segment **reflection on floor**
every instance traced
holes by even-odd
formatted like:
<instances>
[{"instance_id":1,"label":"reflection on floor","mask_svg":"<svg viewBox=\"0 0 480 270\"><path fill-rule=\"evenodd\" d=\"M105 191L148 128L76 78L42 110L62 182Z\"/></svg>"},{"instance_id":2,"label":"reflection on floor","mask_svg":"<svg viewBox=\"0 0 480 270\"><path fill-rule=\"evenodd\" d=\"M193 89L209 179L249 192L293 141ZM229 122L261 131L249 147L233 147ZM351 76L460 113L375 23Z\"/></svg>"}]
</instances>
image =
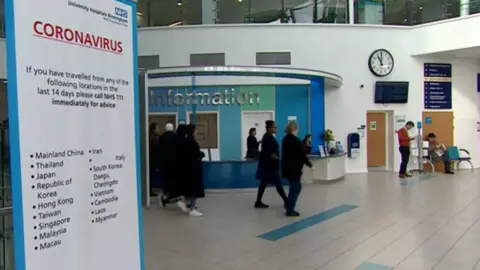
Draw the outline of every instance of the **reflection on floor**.
<instances>
[{"instance_id":1,"label":"reflection on floor","mask_svg":"<svg viewBox=\"0 0 480 270\"><path fill-rule=\"evenodd\" d=\"M480 172L462 171L453 176L439 174L416 177L401 183L395 174L378 172L366 174L350 175L343 181L330 185L304 185L298 205L302 217L294 219L285 217L283 206L274 189L267 190L265 202L271 205L270 209L256 211L253 207L255 192L235 192L220 194L210 194L198 203L205 216L200 218L189 217L182 214L173 205L164 210L155 206L144 212L144 234L146 270L314 270L374 270L378 269L421 270L427 269L450 270L479 269L480 248ZM317 219L306 227L286 226L292 223L305 224L304 220L343 205L358 206L357 208L344 211L329 218ZM289 234L273 242L257 236L280 229L285 226L290 228Z\"/></svg>"}]
</instances>

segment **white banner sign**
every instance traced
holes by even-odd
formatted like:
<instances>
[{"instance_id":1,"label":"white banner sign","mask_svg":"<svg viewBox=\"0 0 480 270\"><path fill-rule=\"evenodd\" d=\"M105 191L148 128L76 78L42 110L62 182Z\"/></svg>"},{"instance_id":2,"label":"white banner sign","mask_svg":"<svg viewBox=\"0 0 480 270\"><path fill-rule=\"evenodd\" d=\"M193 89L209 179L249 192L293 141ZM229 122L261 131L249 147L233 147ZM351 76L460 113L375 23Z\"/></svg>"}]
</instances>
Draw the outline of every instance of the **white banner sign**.
<instances>
[{"instance_id":1,"label":"white banner sign","mask_svg":"<svg viewBox=\"0 0 480 270\"><path fill-rule=\"evenodd\" d=\"M116 269L143 270L143 260L141 234L141 198L140 194L139 145L136 26L136 4L127 0L12 0L5 2L7 30L8 93L11 147L15 258L16 270L97 270Z\"/></svg>"}]
</instances>

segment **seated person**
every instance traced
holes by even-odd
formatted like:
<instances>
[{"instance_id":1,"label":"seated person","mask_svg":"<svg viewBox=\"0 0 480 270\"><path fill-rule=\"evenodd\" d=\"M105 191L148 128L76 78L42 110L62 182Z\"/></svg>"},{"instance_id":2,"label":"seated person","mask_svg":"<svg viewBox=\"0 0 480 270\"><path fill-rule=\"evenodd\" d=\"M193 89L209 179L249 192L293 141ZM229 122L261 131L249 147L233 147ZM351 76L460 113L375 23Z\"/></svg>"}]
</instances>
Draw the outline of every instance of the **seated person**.
<instances>
[{"instance_id":1,"label":"seated person","mask_svg":"<svg viewBox=\"0 0 480 270\"><path fill-rule=\"evenodd\" d=\"M444 144L441 144L437 141L436 136L434 133L429 133L427 137L427 138L429 142L429 154L431 158L431 161L434 162L443 161L444 163L445 169L445 173L448 174L453 174L450 167L450 161L446 152L448 150L447 149Z\"/></svg>"},{"instance_id":2,"label":"seated person","mask_svg":"<svg viewBox=\"0 0 480 270\"><path fill-rule=\"evenodd\" d=\"M312 151L312 146L311 142L312 136L309 134L307 134L302 141L302 143L305 149L307 155L310 155Z\"/></svg>"}]
</instances>

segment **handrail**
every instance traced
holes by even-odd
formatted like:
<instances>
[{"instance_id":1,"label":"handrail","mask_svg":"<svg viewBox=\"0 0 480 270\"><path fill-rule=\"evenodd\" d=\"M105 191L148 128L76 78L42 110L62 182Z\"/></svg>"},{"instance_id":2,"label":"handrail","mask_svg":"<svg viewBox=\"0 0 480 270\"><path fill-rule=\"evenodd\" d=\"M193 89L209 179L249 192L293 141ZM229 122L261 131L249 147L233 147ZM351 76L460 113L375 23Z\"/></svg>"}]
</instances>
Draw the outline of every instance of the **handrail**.
<instances>
[{"instance_id":1,"label":"handrail","mask_svg":"<svg viewBox=\"0 0 480 270\"><path fill-rule=\"evenodd\" d=\"M9 215L13 213L13 207L2 207L4 208L0 208L0 216L5 216Z\"/></svg>"}]
</instances>

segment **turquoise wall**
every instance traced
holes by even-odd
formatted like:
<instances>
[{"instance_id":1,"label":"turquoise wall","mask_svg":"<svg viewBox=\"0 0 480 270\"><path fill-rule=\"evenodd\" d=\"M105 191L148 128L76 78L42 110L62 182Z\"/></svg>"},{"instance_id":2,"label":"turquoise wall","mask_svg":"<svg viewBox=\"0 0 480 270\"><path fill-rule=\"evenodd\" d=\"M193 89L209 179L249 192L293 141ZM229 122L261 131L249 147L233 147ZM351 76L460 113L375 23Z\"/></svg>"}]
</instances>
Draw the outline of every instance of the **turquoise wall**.
<instances>
[{"instance_id":1,"label":"turquoise wall","mask_svg":"<svg viewBox=\"0 0 480 270\"><path fill-rule=\"evenodd\" d=\"M222 92L226 89L233 89L237 92L247 92L259 93L260 97L260 104L247 104L241 105L237 104L207 105L197 105L196 111L210 111L219 113L219 132L220 160L239 160L243 159L242 154L242 133L242 128L241 119L242 111L274 111L278 129L277 139L281 142L284 135L284 129L287 123L289 116L296 116L299 127L299 137L303 138L305 134L310 133L309 126L309 114L308 107L313 105L324 107L324 104L310 104L309 95L310 85L264 85L260 86L252 85L247 86L203 86L194 88L190 87L165 87L149 88L155 93L166 94L170 89L174 93L191 93L195 91L198 93L208 93L212 94ZM187 113L192 111L191 105L169 106L158 104L157 106L149 105L149 112L153 113L157 112L162 113L178 113L178 120L185 120ZM324 114L320 115L314 115L315 121L324 123Z\"/></svg>"}]
</instances>

